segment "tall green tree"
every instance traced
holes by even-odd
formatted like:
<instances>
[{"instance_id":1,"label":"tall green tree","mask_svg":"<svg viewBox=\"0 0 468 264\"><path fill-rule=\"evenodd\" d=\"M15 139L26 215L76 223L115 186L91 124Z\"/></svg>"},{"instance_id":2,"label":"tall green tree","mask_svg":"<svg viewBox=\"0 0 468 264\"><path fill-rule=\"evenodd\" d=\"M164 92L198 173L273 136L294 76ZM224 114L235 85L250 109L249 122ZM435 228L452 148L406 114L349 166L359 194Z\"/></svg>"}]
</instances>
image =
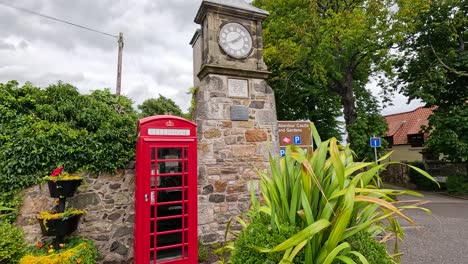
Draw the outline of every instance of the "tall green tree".
<instances>
[{"instance_id":1,"label":"tall green tree","mask_svg":"<svg viewBox=\"0 0 468 264\"><path fill-rule=\"evenodd\" d=\"M356 90L364 88L371 74L385 72L390 72L391 66L394 60L394 54L389 51L395 44L402 40L402 32L407 31L412 25L414 17L419 11L426 9L428 0L255 0L254 5L271 12L264 24L264 50L266 62L271 70L292 74L297 71L302 71L317 84L313 87L321 87L338 96L343 112L347 131L356 122L358 115L356 108ZM351 142L353 134L349 133Z\"/></svg>"},{"instance_id":2,"label":"tall green tree","mask_svg":"<svg viewBox=\"0 0 468 264\"><path fill-rule=\"evenodd\" d=\"M468 161L468 51L466 47L468 40L468 0L434 0L428 11L420 14L412 32L406 36L406 42L401 46L402 56L398 65L395 86L411 99L419 98L429 106L438 106L434 113L430 118L428 131L432 132L426 145L434 152L444 154L445 158L454 161Z\"/></svg>"},{"instance_id":3,"label":"tall green tree","mask_svg":"<svg viewBox=\"0 0 468 264\"><path fill-rule=\"evenodd\" d=\"M356 108L358 115L355 123L349 126L349 133L353 139L354 150L358 160L362 160L373 161L375 156L374 149L370 147L369 139L373 136L383 136L388 129L386 121L380 114L380 108L376 99L371 93L371 92L365 89L356 89ZM377 149L379 156L382 156L387 150L388 143L382 139L382 147Z\"/></svg>"},{"instance_id":4,"label":"tall green tree","mask_svg":"<svg viewBox=\"0 0 468 264\"><path fill-rule=\"evenodd\" d=\"M141 105L138 105L138 108L141 112L141 117L145 117L157 115L163 115L167 113L177 116L182 117L186 117L180 108L172 99L159 95L159 97L145 100Z\"/></svg>"},{"instance_id":5,"label":"tall green tree","mask_svg":"<svg viewBox=\"0 0 468 264\"><path fill-rule=\"evenodd\" d=\"M274 68L268 84L274 87L278 120L309 120L314 122L320 134L326 138L335 137L341 139L340 122L336 119L341 115L339 97L328 92L321 83L316 81L305 71L295 71L297 72L281 71Z\"/></svg>"}]
</instances>

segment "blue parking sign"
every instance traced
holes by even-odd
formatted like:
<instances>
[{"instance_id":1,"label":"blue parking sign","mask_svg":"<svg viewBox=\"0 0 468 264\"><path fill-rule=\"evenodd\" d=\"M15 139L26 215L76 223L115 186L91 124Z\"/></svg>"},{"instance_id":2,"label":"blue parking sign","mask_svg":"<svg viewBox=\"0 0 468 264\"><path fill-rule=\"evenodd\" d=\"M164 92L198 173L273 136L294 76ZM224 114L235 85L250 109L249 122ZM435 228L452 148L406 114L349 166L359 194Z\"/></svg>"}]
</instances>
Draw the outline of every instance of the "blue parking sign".
<instances>
[{"instance_id":1,"label":"blue parking sign","mask_svg":"<svg viewBox=\"0 0 468 264\"><path fill-rule=\"evenodd\" d=\"M302 144L301 136L294 136L293 139L294 144L298 145Z\"/></svg>"},{"instance_id":2,"label":"blue parking sign","mask_svg":"<svg viewBox=\"0 0 468 264\"><path fill-rule=\"evenodd\" d=\"M282 148L280 150L280 157L285 157L285 150L286 149Z\"/></svg>"},{"instance_id":3,"label":"blue parking sign","mask_svg":"<svg viewBox=\"0 0 468 264\"><path fill-rule=\"evenodd\" d=\"M370 146L375 148L377 147L381 147L381 141L380 137L371 137L370 140Z\"/></svg>"}]
</instances>

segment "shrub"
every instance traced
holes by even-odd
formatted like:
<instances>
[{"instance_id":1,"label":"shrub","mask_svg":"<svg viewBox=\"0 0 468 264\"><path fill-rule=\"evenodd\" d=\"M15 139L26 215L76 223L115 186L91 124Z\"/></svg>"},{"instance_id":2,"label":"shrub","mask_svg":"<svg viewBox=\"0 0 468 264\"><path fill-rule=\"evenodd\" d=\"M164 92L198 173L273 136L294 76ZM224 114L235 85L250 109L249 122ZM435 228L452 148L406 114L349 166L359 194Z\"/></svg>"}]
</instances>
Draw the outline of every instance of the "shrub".
<instances>
[{"instance_id":1,"label":"shrub","mask_svg":"<svg viewBox=\"0 0 468 264\"><path fill-rule=\"evenodd\" d=\"M450 194L461 195L468 195L468 176L464 175L453 175L455 176L450 176L447 178L446 187L447 185L447 190Z\"/></svg>"},{"instance_id":2,"label":"shrub","mask_svg":"<svg viewBox=\"0 0 468 264\"><path fill-rule=\"evenodd\" d=\"M432 190L438 190L439 188L437 184L433 181L425 177L419 173L414 169L409 168L408 171L408 176L410 180L410 182L416 185L418 189L431 191ZM409 164L420 169L425 170L425 167L423 162L411 162Z\"/></svg>"},{"instance_id":3,"label":"shrub","mask_svg":"<svg viewBox=\"0 0 468 264\"><path fill-rule=\"evenodd\" d=\"M94 264L97 262L98 252L93 242L90 240L78 238L74 238L67 242L66 242L63 249L55 251L51 245L43 245L42 243L38 243L35 247L30 248L29 252L20 260L19 264L74 264L78 263L83 264Z\"/></svg>"},{"instance_id":4,"label":"shrub","mask_svg":"<svg viewBox=\"0 0 468 264\"><path fill-rule=\"evenodd\" d=\"M21 87L13 81L6 84L0 84L0 144L2 148L0 156L0 192L10 191L28 187L38 182L41 178L59 165L64 164L68 171L86 170L96 173L106 172L114 173L116 169L124 167L134 156L137 114L132 107L132 102L128 98L111 94L109 90L95 91L88 95L83 95L73 86L59 82L44 89L37 88L28 83Z\"/></svg>"},{"instance_id":5,"label":"shrub","mask_svg":"<svg viewBox=\"0 0 468 264\"><path fill-rule=\"evenodd\" d=\"M208 260L209 256L209 254L207 246L205 246L200 238L198 240L198 258L199 262L203 262Z\"/></svg>"},{"instance_id":6,"label":"shrub","mask_svg":"<svg viewBox=\"0 0 468 264\"><path fill-rule=\"evenodd\" d=\"M393 264L394 262L387 252L385 244L378 243L368 232L359 232L352 236L347 241L350 245L352 250L359 252L365 257L370 264ZM361 263L356 255L351 258L357 263ZM346 262L338 261L337 260L336 264L342 263L344 264Z\"/></svg>"},{"instance_id":7,"label":"shrub","mask_svg":"<svg viewBox=\"0 0 468 264\"><path fill-rule=\"evenodd\" d=\"M275 228L272 228L268 218L262 217L255 217L245 230L241 232L234 244L234 250L232 253L231 262L234 264L256 263L261 264L267 263L268 264L275 264L280 262L283 256L283 252L276 252L269 254L260 252L256 249L257 247L268 248L272 248L284 241L299 231L295 226L282 225L279 229ZM304 263L304 256L303 253L295 258L294 263Z\"/></svg>"},{"instance_id":8,"label":"shrub","mask_svg":"<svg viewBox=\"0 0 468 264\"><path fill-rule=\"evenodd\" d=\"M26 247L24 239L23 231L18 227L9 223L0 221L0 264L4 264L17 263L18 261L24 253Z\"/></svg>"}]
</instances>

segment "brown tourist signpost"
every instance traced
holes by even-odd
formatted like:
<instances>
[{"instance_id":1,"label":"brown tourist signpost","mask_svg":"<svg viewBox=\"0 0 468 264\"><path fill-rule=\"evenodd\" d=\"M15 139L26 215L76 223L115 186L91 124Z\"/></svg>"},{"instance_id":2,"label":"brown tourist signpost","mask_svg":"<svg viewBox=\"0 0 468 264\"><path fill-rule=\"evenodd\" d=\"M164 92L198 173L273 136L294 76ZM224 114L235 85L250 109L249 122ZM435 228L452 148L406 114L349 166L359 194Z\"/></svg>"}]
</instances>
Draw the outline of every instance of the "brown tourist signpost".
<instances>
[{"instance_id":1,"label":"brown tourist signpost","mask_svg":"<svg viewBox=\"0 0 468 264\"><path fill-rule=\"evenodd\" d=\"M312 139L310 125L310 121L278 121L278 132L280 144L280 154L282 158L285 153L285 147L292 144L301 147L309 152L313 150L312 145Z\"/></svg>"}]
</instances>

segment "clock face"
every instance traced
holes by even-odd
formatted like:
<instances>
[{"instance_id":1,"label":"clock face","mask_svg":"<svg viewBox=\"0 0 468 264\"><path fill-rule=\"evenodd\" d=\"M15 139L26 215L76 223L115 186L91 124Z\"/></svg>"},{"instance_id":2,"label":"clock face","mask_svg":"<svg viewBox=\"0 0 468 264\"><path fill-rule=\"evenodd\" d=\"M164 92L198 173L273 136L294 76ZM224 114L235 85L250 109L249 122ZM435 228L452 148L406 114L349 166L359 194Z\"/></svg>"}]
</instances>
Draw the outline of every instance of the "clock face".
<instances>
[{"instance_id":1,"label":"clock face","mask_svg":"<svg viewBox=\"0 0 468 264\"><path fill-rule=\"evenodd\" d=\"M231 22L226 24L220 29L219 36L219 44L224 51L230 56L238 59L247 57L250 53L252 49L252 38L250 34L246 28L242 25L238 23Z\"/></svg>"}]
</instances>

